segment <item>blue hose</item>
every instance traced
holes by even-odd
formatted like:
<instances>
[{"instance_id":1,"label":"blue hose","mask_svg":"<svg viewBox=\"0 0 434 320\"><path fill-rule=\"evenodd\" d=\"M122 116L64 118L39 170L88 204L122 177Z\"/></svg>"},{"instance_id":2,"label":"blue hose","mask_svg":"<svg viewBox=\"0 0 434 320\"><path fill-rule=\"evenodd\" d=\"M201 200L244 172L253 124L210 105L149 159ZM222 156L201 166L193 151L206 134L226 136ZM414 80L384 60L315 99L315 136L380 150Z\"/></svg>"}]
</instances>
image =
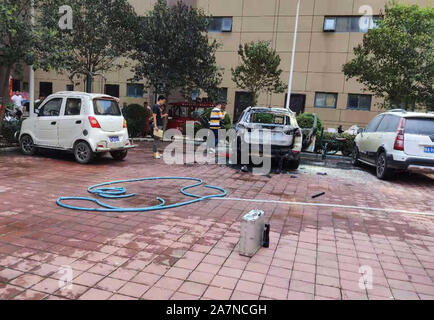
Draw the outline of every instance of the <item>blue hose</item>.
<instances>
[{"instance_id":1,"label":"blue hose","mask_svg":"<svg viewBox=\"0 0 434 320\"><path fill-rule=\"evenodd\" d=\"M141 178L108 182L95 185L88 188L88 192L102 198L111 199L121 199L135 197L134 193L128 194L126 188L122 187L105 187L114 184L136 182L158 180L181 180L196 181L196 183L181 188L180 191L183 195L194 198L194 199L188 201L167 205L166 204L165 200L159 197L157 199L160 203L157 205L140 208L123 208L111 206L93 198L85 197L59 197L57 203L60 207L82 211L105 212L144 212L168 209L179 207L195 203L208 199L215 198L221 198L227 196L227 191L224 189L216 186L206 185L203 187L220 191L221 193L213 195L201 196L188 192L186 190L203 185L203 182L200 178L180 177L151 177L149 178ZM63 201L87 201L95 203L101 207L99 208L89 208L70 205L63 203Z\"/></svg>"}]
</instances>

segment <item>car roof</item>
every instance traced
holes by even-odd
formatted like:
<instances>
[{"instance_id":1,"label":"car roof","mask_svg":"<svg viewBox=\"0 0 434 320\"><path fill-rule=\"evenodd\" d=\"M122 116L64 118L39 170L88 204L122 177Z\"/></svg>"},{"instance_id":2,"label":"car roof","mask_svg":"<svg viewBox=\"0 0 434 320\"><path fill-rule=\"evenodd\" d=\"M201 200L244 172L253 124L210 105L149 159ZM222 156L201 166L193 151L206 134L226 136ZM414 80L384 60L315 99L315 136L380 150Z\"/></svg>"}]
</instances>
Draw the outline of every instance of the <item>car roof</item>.
<instances>
[{"instance_id":1,"label":"car roof","mask_svg":"<svg viewBox=\"0 0 434 320\"><path fill-rule=\"evenodd\" d=\"M273 107L274 108L266 107L253 107L252 106L251 111L258 112L265 112L282 113L286 113L293 114L293 112L292 111L285 108L281 108Z\"/></svg>"},{"instance_id":2,"label":"car roof","mask_svg":"<svg viewBox=\"0 0 434 320\"><path fill-rule=\"evenodd\" d=\"M434 118L434 113L413 112L409 112L404 110L398 109L394 110L391 110L383 114L391 114L406 118L418 118L422 117L427 118Z\"/></svg>"},{"instance_id":3,"label":"car roof","mask_svg":"<svg viewBox=\"0 0 434 320\"><path fill-rule=\"evenodd\" d=\"M73 95L74 96L84 96L88 97L92 99L96 98L100 98L104 97L113 99L118 100L120 100L117 98L106 94L98 93L90 93L75 91L61 91L59 92L53 93L53 94L49 96L69 96Z\"/></svg>"}]
</instances>

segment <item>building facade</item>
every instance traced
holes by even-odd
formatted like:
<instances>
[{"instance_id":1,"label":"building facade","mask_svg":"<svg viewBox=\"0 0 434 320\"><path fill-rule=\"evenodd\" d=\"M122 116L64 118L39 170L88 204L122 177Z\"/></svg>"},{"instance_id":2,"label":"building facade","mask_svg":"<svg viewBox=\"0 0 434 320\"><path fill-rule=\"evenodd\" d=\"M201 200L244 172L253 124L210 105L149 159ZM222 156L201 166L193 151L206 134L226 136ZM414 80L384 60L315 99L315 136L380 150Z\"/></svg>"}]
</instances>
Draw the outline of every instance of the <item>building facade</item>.
<instances>
[{"instance_id":1,"label":"building facade","mask_svg":"<svg viewBox=\"0 0 434 320\"><path fill-rule=\"evenodd\" d=\"M375 20L384 10L386 0L301 0L299 25L295 58L295 68L291 104L293 110L317 113L327 126L335 128L340 125L347 128L354 124L365 126L374 116L380 112L379 101L354 80L346 81L341 67L353 57L353 48L362 41L364 33L375 25ZM295 22L297 0L187 0L188 4L202 8L205 12L214 17L209 31L212 38L216 38L222 45L217 53L217 62L224 70L222 93L227 99L229 112L236 118L249 103L249 94L237 88L231 79L231 68L238 66L239 60L237 52L240 45L250 41L268 40L281 56L282 82L288 83ZM128 68L95 78L93 85L93 92L103 92L120 97L122 103L141 103L145 100L151 101L147 88L142 83L128 83L132 76ZM66 76L60 76L55 72L47 73L36 71L36 95L46 95L53 92L73 89L83 91L85 87L84 82L72 85ZM286 93L281 94L262 94L259 99L259 105L273 107L285 107ZM155 0L129 0L140 16L154 6ZM423 6L430 6L430 0L401 0L401 2Z\"/></svg>"}]
</instances>

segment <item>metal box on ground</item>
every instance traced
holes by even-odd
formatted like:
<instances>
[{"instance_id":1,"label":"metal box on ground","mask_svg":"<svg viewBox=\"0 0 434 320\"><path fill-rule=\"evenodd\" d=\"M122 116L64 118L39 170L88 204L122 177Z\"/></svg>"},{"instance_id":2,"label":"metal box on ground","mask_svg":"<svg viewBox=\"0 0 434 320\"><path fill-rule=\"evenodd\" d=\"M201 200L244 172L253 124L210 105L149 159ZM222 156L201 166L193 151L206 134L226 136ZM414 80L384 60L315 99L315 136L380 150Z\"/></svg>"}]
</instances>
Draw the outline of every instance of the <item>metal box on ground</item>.
<instances>
[{"instance_id":1,"label":"metal box on ground","mask_svg":"<svg viewBox=\"0 0 434 320\"><path fill-rule=\"evenodd\" d=\"M264 211L260 210L253 210L246 214L243 218L241 224L240 230L240 234L239 251L240 255L251 257L262 247L263 243L263 236L265 224L265 215Z\"/></svg>"}]
</instances>

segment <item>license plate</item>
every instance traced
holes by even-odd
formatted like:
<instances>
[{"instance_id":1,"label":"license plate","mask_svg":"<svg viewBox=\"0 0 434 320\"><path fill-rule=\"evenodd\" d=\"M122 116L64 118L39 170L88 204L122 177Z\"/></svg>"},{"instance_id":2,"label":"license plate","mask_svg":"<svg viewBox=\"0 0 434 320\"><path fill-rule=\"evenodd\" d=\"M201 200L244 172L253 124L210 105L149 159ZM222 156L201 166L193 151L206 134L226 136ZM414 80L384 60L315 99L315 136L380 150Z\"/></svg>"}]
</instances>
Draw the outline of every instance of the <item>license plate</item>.
<instances>
[{"instance_id":1,"label":"license plate","mask_svg":"<svg viewBox=\"0 0 434 320\"><path fill-rule=\"evenodd\" d=\"M119 137L117 136L111 136L110 138L109 136L110 142L114 143L115 142L119 142Z\"/></svg>"},{"instance_id":2,"label":"license plate","mask_svg":"<svg viewBox=\"0 0 434 320\"><path fill-rule=\"evenodd\" d=\"M433 153L434 155L434 147L425 147L424 150L425 153Z\"/></svg>"}]
</instances>

